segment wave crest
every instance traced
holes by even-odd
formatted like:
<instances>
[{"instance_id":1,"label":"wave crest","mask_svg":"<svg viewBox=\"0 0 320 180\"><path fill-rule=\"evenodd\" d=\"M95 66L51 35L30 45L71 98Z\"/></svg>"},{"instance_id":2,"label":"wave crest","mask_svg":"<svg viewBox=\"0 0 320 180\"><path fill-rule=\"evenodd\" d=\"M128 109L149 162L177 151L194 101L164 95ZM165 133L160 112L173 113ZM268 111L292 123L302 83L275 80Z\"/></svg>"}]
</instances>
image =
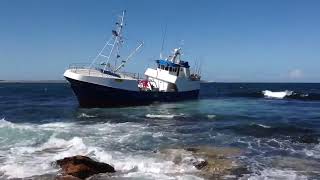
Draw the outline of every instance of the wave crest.
<instances>
[{"instance_id":1,"label":"wave crest","mask_svg":"<svg viewBox=\"0 0 320 180\"><path fill-rule=\"evenodd\" d=\"M175 117L179 117L185 115L183 114L146 114L145 116L148 118L160 118L167 119L171 119Z\"/></svg>"},{"instance_id":2,"label":"wave crest","mask_svg":"<svg viewBox=\"0 0 320 180\"><path fill-rule=\"evenodd\" d=\"M287 90L283 91L275 92L269 90L266 90L262 91L262 92L265 97L270 98L282 99L287 96L291 96L293 93L293 91L289 91Z\"/></svg>"}]
</instances>

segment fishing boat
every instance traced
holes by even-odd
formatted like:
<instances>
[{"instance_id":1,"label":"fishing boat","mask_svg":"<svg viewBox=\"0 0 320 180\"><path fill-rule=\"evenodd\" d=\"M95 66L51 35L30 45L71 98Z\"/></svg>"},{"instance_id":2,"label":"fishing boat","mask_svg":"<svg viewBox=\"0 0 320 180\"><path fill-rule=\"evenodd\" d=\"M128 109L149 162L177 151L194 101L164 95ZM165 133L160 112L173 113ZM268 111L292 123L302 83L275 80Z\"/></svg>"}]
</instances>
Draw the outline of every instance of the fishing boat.
<instances>
[{"instance_id":1,"label":"fishing boat","mask_svg":"<svg viewBox=\"0 0 320 180\"><path fill-rule=\"evenodd\" d=\"M123 34L125 11L123 11L119 19L115 24L115 30L112 30L112 35L98 54L89 65L77 64L73 64L65 71L64 76L71 86L78 100L80 107L92 108L93 107L113 107L126 106L145 105L157 102L171 102L198 98L200 87L200 77L199 73L191 73L189 62L181 60L182 52L181 48L174 49L171 55L166 58L160 58L155 61L155 68L147 68L144 74L134 73L130 73L123 71L124 67L141 48L144 43L139 43L135 49L124 59L120 54L120 50L124 42ZM99 63L97 61L104 60Z\"/></svg>"}]
</instances>

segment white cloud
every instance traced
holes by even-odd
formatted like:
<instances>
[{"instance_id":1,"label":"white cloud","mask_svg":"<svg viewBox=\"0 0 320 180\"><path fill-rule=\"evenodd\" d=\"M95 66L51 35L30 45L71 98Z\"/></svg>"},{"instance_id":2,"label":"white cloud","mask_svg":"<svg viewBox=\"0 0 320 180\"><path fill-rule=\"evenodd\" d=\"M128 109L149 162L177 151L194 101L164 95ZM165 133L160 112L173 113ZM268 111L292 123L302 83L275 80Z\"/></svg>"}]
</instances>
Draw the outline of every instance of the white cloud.
<instances>
[{"instance_id":1,"label":"white cloud","mask_svg":"<svg viewBox=\"0 0 320 180\"><path fill-rule=\"evenodd\" d=\"M292 69L294 70L290 70L289 73L289 77L293 79L298 79L303 77L303 71L300 69Z\"/></svg>"}]
</instances>

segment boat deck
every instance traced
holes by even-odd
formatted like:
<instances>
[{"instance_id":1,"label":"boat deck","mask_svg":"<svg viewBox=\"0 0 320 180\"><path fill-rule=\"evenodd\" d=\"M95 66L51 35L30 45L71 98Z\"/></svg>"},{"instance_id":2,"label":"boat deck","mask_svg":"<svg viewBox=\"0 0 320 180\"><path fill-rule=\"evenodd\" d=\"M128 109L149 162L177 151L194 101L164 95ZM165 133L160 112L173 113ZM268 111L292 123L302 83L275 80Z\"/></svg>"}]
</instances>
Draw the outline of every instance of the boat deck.
<instances>
[{"instance_id":1,"label":"boat deck","mask_svg":"<svg viewBox=\"0 0 320 180\"><path fill-rule=\"evenodd\" d=\"M117 73L120 77L115 76L104 73L103 74L100 70L89 68L70 68L71 71L78 74L85 76L101 77L108 78L112 78L119 79L119 78L123 79L136 80L141 79L140 74L138 73L133 73L123 72Z\"/></svg>"}]
</instances>

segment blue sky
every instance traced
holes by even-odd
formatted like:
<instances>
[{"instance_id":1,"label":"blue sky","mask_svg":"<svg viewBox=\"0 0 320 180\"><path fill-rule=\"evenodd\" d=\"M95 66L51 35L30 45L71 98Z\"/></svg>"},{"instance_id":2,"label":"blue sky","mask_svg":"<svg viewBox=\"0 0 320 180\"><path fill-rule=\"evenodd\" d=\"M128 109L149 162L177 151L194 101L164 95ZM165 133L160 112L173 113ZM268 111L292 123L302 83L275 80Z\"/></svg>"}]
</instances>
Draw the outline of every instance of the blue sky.
<instances>
[{"instance_id":1,"label":"blue sky","mask_svg":"<svg viewBox=\"0 0 320 180\"><path fill-rule=\"evenodd\" d=\"M123 9L127 9L127 23L125 35L128 42L127 47L133 48L137 42L144 41L145 45L140 53L134 57L126 67L128 71L144 72L145 68L154 64L153 60L159 57L164 26L167 24L167 35L164 53L168 54L173 47L182 46L184 53L183 59L190 61L193 66L195 59L202 62L202 71L203 79L207 80L231 82L319 82L320 52L320 1L314 0L300 1L294 0L221 0L193 1L166 0L162 1L148 0L112 0L106 1L100 0L30 0L26 1L16 0L0 0L0 79L17 80L63 79L62 74L69 64L77 62L90 62L110 35L115 17Z\"/></svg>"}]
</instances>

